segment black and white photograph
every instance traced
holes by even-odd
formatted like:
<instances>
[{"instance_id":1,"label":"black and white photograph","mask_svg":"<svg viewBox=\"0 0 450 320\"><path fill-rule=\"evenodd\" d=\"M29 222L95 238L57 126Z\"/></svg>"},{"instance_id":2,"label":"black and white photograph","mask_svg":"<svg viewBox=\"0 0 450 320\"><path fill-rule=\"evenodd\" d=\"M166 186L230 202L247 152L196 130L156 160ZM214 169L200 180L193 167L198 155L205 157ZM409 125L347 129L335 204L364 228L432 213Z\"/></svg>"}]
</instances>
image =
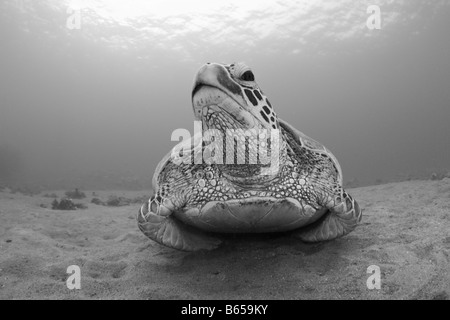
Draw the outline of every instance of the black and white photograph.
<instances>
[{"instance_id":1,"label":"black and white photograph","mask_svg":"<svg viewBox=\"0 0 450 320\"><path fill-rule=\"evenodd\" d=\"M179 302L159 309L173 316L197 318L253 315L277 317L276 301L286 301L297 309L301 300L450 300L450 1L444 0L0 0L0 300L147 300Z\"/></svg>"}]
</instances>

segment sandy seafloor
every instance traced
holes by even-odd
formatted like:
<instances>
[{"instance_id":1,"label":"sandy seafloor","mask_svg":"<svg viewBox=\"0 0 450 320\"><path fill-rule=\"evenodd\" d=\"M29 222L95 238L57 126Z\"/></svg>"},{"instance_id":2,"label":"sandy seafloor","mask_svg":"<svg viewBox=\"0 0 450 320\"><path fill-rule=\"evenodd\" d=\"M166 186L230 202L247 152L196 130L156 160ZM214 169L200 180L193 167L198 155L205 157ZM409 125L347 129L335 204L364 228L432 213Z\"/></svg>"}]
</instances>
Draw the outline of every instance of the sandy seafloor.
<instances>
[{"instance_id":1,"label":"sandy seafloor","mask_svg":"<svg viewBox=\"0 0 450 320\"><path fill-rule=\"evenodd\" d=\"M450 299L450 178L437 181L411 181L348 189L363 209L363 220L356 230L344 237L330 242L315 244L305 244L289 235L252 236L229 237L219 249L208 252L186 253L164 247L148 239L138 230L135 218L139 205L108 207L89 203L92 197L76 201L88 204L87 210L63 211L41 208L41 203L50 207L51 199L41 195L28 196L17 193L0 192L0 299ZM66 285L67 269L71 265L78 265L81 270L81 289L69 290ZM367 289L366 282L369 276L366 269L371 265L378 265L381 271L381 289ZM144 192L98 191L99 197L105 199L111 194L130 197L143 196ZM63 196L63 191L57 191L58 196Z\"/></svg>"}]
</instances>

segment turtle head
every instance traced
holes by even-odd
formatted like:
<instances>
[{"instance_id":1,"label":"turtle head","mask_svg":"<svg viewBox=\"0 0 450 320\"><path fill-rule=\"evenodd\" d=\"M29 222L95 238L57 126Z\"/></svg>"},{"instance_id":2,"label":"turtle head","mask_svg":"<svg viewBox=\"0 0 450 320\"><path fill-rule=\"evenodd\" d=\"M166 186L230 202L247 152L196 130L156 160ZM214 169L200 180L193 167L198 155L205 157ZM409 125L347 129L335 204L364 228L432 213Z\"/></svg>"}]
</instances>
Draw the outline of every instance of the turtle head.
<instances>
[{"instance_id":1,"label":"turtle head","mask_svg":"<svg viewBox=\"0 0 450 320\"><path fill-rule=\"evenodd\" d=\"M243 63L233 63L228 65L216 63L208 63L200 68L195 78L192 94L192 103L196 120L202 121L204 129L218 129L222 130L231 129L278 129L279 127L276 115L270 103L259 88L256 82L253 71Z\"/></svg>"},{"instance_id":2,"label":"turtle head","mask_svg":"<svg viewBox=\"0 0 450 320\"><path fill-rule=\"evenodd\" d=\"M250 68L242 63L235 63L227 65L216 63L208 63L201 67L195 78L192 94L192 102L195 118L202 122L203 137L208 141L213 141L212 136L214 136L214 154L218 156L214 163L223 163L227 165L221 167L223 175L238 184L253 187L259 184L267 183L278 174L278 169L284 162L286 150L283 137L273 133L279 133L279 125L277 117L267 99L257 85L254 74ZM217 143L216 131L226 132L222 141L226 140L225 144ZM270 162L261 160L270 153L271 155ZM233 149L235 142L238 147ZM224 162L219 161L223 156ZM223 147L226 144L226 153Z\"/></svg>"}]
</instances>

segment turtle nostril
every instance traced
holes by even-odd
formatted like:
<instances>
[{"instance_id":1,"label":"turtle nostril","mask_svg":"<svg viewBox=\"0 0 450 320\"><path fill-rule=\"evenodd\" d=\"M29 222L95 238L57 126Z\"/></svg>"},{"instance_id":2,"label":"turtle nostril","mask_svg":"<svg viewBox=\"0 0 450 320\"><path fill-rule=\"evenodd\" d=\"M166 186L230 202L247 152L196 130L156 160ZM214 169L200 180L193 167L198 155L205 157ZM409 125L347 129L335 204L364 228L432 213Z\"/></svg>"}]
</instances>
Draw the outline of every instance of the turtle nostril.
<instances>
[{"instance_id":1,"label":"turtle nostril","mask_svg":"<svg viewBox=\"0 0 450 320\"><path fill-rule=\"evenodd\" d=\"M253 75L252 71L248 70L249 71L244 72L241 76L240 78L245 81L253 81L255 80L254 73Z\"/></svg>"}]
</instances>

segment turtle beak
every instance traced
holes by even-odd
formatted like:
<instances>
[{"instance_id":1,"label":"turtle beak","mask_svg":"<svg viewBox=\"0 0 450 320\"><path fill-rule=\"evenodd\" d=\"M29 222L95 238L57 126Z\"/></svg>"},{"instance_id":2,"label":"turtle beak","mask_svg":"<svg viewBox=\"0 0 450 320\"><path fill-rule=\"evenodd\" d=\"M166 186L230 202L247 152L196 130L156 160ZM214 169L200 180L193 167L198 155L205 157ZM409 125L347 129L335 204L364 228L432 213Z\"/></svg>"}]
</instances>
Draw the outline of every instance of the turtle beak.
<instances>
[{"instance_id":1,"label":"turtle beak","mask_svg":"<svg viewBox=\"0 0 450 320\"><path fill-rule=\"evenodd\" d=\"M192 99L194 96L202 86L209 86L214 87L224 92L244 108L246 105L245 99L243 97L243 93L240 86L233 81L230 77L225 67L219 64L213 63L208 63L201 67L196 76L194 82L192 93Z\"/></svg>"}]
</instances>

